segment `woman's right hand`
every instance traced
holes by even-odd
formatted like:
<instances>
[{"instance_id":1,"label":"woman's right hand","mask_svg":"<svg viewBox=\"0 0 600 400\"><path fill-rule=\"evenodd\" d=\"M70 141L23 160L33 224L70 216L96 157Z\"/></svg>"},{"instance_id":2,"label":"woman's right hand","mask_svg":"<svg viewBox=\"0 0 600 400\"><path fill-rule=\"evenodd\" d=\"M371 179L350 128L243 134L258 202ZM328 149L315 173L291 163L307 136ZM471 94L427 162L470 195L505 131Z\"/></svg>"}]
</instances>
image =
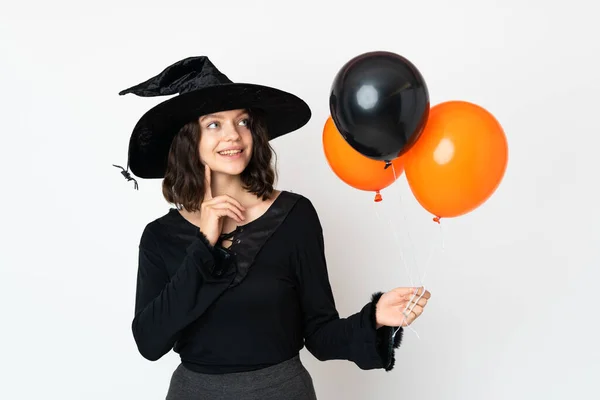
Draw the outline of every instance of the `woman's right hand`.
<instances>
[{"instance_id":1,"label":"woman's right hand","mask_svg":"<svg viewBox=\"0 0 600 400\"><path fill-rule=\"evenodd\" d=\"M217 196L213 198L211 187L211 172L209 167L205 164L205 192L203 201L200 208L200 230L206 237L211 245L214 246L222 232L224 218L229 217L241 224L245 218L243 213L245 209L239 202L230 196L226 195Z\"/></svg>"}]
</instances>

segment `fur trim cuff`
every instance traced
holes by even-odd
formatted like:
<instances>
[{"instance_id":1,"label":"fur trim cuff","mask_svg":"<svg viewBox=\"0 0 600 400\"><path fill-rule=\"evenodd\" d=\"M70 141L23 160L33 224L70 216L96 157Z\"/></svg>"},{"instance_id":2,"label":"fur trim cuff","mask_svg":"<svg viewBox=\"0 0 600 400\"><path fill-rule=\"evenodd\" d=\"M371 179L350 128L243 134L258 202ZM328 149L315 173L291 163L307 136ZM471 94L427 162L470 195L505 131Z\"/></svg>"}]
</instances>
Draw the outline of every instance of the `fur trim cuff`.
<instances>
[{"instance_id":1,"label":"fur trim cuff","mask_svg":"<svg viewBox=\"0 0 600 400\"><path fill-rule=\"evenodd\" d=\"M199 229L197 229L196 236L197 238L201 239L201 240L203 243L211 252L214 251L214 248L210 243L206 235Z\"/></svg>"},{"instance_id":2,"label":"fur trim cuff","mask_svg":"<svg viewBox=\"0 0 600 400\"><path fill-rule=\"evenodd\" d=\"M377 337L376 341L377 351L382 361L383 366L386 371L390 371L394 368L395 362L395 349L399 348L401 344L403 335L403 328L398 329L394 337L393 334L397 327L392 327L384 326L377 330L376 337ZM381 292L377 292L372 295L371 302L371 320L373 328L376 329L377 324L376 319L376 306L381 297L385 293Z\"/></svg>"}]
</instances>

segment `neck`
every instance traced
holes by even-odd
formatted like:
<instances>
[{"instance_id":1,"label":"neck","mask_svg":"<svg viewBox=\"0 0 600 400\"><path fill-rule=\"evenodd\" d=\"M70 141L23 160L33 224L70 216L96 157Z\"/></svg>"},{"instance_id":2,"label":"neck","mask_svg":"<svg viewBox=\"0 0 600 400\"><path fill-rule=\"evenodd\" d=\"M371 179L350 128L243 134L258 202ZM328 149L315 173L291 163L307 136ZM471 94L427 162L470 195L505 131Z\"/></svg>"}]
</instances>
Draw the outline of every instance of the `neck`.
<instances>
[{"instance_id":1,"label":"neck","mask_svg":"<svg viewBox=\"0 0 600 400\"><path fill-rule=\"evenodd\" d=\"M211 188L213 197L223 195L227 195L239 201L244 206L248 206L257 200L257 196L244 190L240 175L236 176L218 173L214 173L211 178Z\"/></svg>"}]
</instances>

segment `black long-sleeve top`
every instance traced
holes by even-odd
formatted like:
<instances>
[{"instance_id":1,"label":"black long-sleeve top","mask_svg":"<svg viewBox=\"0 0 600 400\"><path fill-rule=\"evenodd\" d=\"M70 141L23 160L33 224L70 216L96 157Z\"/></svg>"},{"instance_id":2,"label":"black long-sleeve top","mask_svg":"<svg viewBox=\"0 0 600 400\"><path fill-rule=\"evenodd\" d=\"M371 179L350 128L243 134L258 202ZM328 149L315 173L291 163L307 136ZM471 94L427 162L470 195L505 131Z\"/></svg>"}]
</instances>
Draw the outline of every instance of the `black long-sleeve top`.
<instances>
[{"instance_id":1,"label":"black long-sleeve top","mask_svg":"<svg viewBox=\"0 0 600 400\"><path fill-rule=\"evenodd\" d=\"M139 260L134 317L132 327L134 337L142 357L155 361L172 349L179 354L184 365L193 371L216 374L254 370L273 365L292 358L305 346L319 360L343 359L352 361L362 369L392 369L394 365L394 349L400 345L402 330L393 338L391 327L375 328L375 306L382 292L375 293L362 310L346 318L339 318L330 285L325 259L322 228L316 212L310 201L301 195L283 191L261 217L237 228L231 235L233 243L228 249L210 245L200 230L188 221L174 208L145 227L139 245Z\"/></svg>"}]
</instances>

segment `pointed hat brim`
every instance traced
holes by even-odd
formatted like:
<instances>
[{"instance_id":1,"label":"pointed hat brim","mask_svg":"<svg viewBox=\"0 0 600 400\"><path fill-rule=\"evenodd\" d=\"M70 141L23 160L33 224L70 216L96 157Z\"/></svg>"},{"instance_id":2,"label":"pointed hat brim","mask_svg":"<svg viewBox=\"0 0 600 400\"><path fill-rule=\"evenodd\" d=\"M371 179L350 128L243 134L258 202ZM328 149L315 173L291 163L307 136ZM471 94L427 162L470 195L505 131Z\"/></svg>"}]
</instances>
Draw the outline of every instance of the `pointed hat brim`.
<instances>
[{"instance_id":1,"label":"pointed hat brim","mask_svg":"<svg viewBox=\"0 0 600 400\"><path fill-rule=\"evenodd\" d=\"M292 94L278 89L262 85L243 83L224 83L184 93L162 102L149 110L141 117L135 126L130 139L128 156L131 172L139 178L163 178L166 170L168 155L173 138L185 124L198 119L201 115L236 109L260 109L265 113L269 141L296 130L307 124L311 117L311 110L303 100Z\"/></svg>"}]
</instances>

